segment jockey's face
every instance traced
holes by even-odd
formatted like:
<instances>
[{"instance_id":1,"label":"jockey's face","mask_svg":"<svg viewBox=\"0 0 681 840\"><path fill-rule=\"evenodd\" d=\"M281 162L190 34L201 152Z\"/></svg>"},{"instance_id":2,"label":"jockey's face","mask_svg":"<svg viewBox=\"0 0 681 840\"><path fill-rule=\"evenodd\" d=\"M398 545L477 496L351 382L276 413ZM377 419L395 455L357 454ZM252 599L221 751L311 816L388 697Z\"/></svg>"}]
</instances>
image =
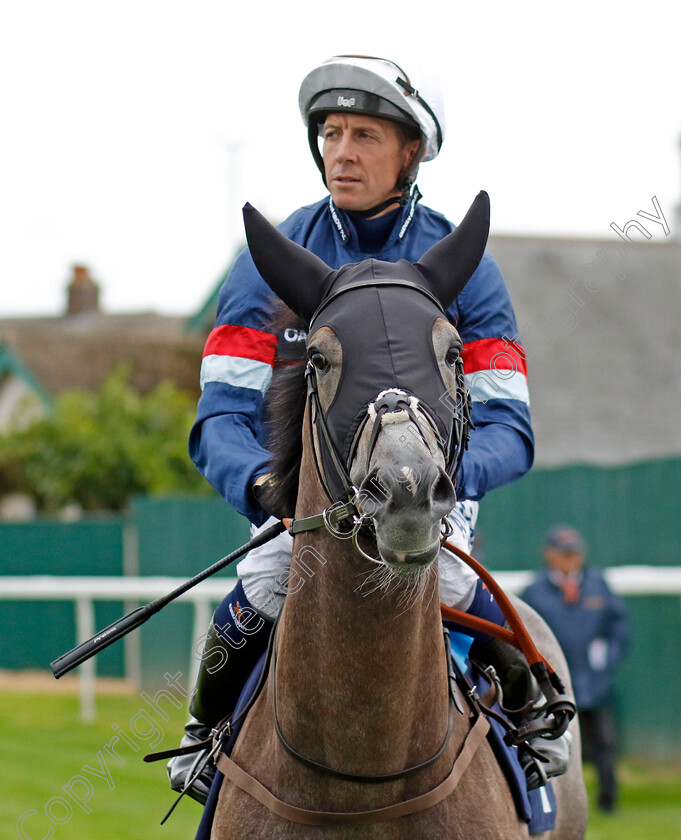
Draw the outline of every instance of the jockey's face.
<instances>
[{"instance_id":1,"label":"jockey's face","mask_svg":"<svg viewBox=\"0 0 681 840\"><path fill-rule=\"evenodd\" d=\"M323 158L327 186L336 205L343 210L368 210L392 196L399 197L399 191L396 186L399 176L411 162L419 146L418 140L403 142L395 126L391 121L359 114L333 113L328 115L323 127Z\"/></svg>"}]
</instances>

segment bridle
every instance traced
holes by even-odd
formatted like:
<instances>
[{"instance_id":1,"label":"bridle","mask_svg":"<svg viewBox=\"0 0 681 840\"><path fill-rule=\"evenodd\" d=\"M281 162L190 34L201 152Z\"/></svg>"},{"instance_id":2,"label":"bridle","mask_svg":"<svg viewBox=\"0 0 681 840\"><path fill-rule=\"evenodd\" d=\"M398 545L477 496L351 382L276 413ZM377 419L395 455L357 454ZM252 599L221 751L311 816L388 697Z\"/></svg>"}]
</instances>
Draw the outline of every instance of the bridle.
<instances>
[{"instance_id":1,"label":"bridle","mask_svg":"<svg viewBox=\"0 0 681 840\"><path fill-rule=\"evenodd\" d=\"M362 529L374 530L370 502L372 494L357 487L350 476L350 465L355 459L360 441L369 422L373 423L368 443L365 466L368 471L381 429L386 421L397 422L407 418L428 450L433 451L424 430L424 424L442 447L447 457L447 473L454 479L469 439L470 417L470 398L462 400L465 410L460 415L459 423L454 422L448 440L444 445L433 413L425 403L415 396L399 388L390 388L380 392L374 400L364 407L352 440L347 461L343 460L331 437L318 393L316 371L312 362L307 362L305 373L309 406L309 442L318 479L332 505L321 513L322 524L333 536L343 539L351 538L355 549L367 559L378 563L359 544L359 534ZM328 456L326 462L334 471L334 485L341 490L334 493L322 465L324 450ZM292 534L307 531L313 517L296 520ZM451 535L453 528L447 516L441 522L441 543ZM460 378L457 371L457 381L463 382L463 369L461 365ZM346 528L336 528L338 522L346 522Z\"/></svg>"}]
</instances>

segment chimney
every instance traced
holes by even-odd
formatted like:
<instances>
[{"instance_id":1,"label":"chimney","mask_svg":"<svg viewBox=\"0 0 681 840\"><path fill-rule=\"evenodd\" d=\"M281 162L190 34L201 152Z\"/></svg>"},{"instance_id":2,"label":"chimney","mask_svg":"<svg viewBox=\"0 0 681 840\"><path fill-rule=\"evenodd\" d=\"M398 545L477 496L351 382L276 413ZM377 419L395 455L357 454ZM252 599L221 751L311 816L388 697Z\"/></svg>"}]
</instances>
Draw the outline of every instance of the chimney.
<instances>
[{"instance_id":1,"label":"chimney","mask_svg":"<svg viewBox=\"0 0 681 840\"><path fill-rule=\"evenodd\" d=\"M94 313L99 311L99 287L92 279L87 268L76 264L73 268L73 277L67 288L68 296L67 315L74 315L86 313Z\"/></svg>"}]
</instances>

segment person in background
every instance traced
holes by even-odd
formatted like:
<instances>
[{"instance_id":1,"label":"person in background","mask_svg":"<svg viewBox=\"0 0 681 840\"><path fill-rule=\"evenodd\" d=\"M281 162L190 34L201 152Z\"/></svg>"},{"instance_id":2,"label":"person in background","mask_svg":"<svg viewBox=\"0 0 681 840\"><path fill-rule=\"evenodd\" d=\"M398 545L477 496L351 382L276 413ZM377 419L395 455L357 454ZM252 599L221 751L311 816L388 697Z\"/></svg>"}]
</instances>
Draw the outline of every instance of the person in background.
<instances>
[{"instance_id":1,"label":"person in background","mask_svg":"<svg viewBox=\"0 0 681 840\"><path fill-rule=\"evenodd\" d=\"M630 629L625 603L610 588L601 570L585 563L585 542L576 528L565 525L556 525L546 534L543 549L546 566L520 596L541 615L555 634L563 650L570 670L580 722L584 758L595 765L598 778L598 807L606 813L615 810L617 796L616 767L616 738L612 710L612 688L614 672L627 653Z\"/></svg>"}]
</instances>

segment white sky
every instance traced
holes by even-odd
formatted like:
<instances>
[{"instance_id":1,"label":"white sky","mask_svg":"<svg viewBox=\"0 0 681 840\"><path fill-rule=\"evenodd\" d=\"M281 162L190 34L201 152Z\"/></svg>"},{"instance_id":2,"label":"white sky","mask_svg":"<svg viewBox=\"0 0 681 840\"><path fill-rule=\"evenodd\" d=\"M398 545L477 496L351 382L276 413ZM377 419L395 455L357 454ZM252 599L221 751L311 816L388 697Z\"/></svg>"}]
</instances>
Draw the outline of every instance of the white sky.
<instances>
[{"instance_id":1,"label":"white sky","mask_svg":"<svg viewBox=\"0 0 681 840\"><path fill-rule=\"evenodd\" d=\"M655 194L670 225L681 194L679 139L681 116L678 8L676 2L464 2L437 0L422 4L397 0L250 2L207 0L25 0L3 3L0 20L0 315L59 314L64 306L64 288L74 263L86 264L102 287L104 308L115 312L147 309L186 314L196 311L222 274L241 235L239 209L247 199L275 221L324 194L296 105L300 79L321 60L337 53L375 54L395 59L409 71L412 62L429 62L441 76L447 114L447 138L440 158L422 167L419 183L426 203L457 222L480 187L491 193L493 232L615 237L609 223L623 224L641 210L653 212L651 198Z\"/></svg>"}]
</instances>

